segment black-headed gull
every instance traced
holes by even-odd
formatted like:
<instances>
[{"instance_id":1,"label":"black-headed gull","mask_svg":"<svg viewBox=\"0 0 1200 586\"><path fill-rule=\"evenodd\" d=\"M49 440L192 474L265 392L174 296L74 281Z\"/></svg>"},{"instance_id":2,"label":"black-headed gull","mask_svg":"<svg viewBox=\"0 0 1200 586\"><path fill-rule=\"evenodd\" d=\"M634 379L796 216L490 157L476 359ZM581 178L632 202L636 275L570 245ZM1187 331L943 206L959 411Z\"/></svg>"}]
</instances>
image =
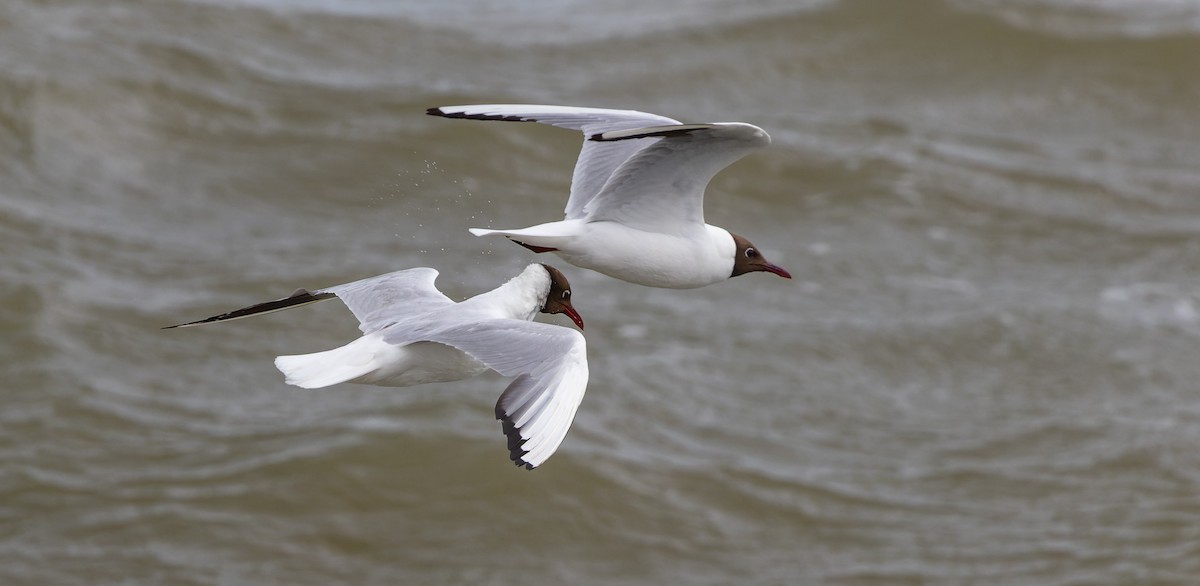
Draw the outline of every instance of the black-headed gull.
<instances>
[{"instance_id":1,"label":"black-headed gull","mask_svg":"<svg viewBox=\"0 0 1200 586\"><path fill-rule=\"evenodd\" d=\"M476 376L489 369L515 379L499 397L495 411L504 431L513 462L532 470L552 455L564 439L583 397L589 376L584 337L574 329L529 321L539 313L564 313L583 329L583 321L572 305L569 282L560 271L548 265L530 264L517 276L497 288L455 304L433 285L439 272L431 268L408 269L314 291L299 289L289 297L254 305L201 320L167 327L172 328L227 321L296 307L336 297L343 301L359 321L363 336L342 347L318 353L277 357L275 363L288 383L305 388L319 388L345 382L401 387L425 383L454 381Z\"/></svg>"},{"instance_id":2,"label":"black-headed gull","mask_svg":"<svg viewBox=\"0 0 1200 586\"><path fill-rule=\"evenodd\" d=\"M769 135L759 127L743 123L684 124L672 119L639 111L543 105L492 104L433 107L426 113L449 118L536 122L582 131L586 137L574 171L564 219L517 230L470 229L477 236L500 234L537 253L553 252L571 264L645 286L686 289L704 286L750 272L765 271L790 279L788 271L767 261L758 249L745 238L704 222L703 199L705 188L715 174L742 157L771 143Z\"/></svg>"}]
</instances>

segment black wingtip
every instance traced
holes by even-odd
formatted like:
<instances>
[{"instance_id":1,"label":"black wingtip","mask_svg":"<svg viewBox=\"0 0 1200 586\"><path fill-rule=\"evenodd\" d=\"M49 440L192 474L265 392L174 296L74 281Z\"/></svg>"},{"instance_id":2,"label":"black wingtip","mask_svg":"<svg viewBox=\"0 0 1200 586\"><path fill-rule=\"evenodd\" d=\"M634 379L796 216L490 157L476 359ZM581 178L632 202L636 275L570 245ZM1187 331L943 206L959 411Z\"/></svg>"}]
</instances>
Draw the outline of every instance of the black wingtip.
<instances>
[{"instance_id":1,"label":"black wingtip","mask_svg":"<svg viewBox=\"0 0 1200 586\"><path fill-rule=\"evenodd\" d=\"M335 297L334 293L324 292L313 293L305 289L298 289L287 297L253 305L229 312L200 320L163 327L162 329L169 329L199 325L249 317L255 315L277 311L311 303Z\"/></svg>"},{"instance_id":2,"label":"black wingtip","mask_svg":"<svg viewBox=\"0 0 1200 586\"><path fill-rule=\"evenodd\" d=\"M652 127L641 129L617 130L589 135L588 140L602 142L608 142L649 138L666 138L684 136L700 130L707 130L713 128L714 124L683 124L679 125L672 125Z\"/></svg>"},{"instance_id":3,"label":"black wingtip","mask_svg":"<svg viewBox=\"0 0 1200 586\"><path fill-rule=\"evenodd\" d=\"M510 460L518 467L525 467L526 470L532 470L536 467L522 459L529 452L520 447L524 440L520 435L520 431L511 420L508 414L498 407L496 408L496 418L502 422L502 430L507 439L507 444Z\"/></svg>"},{"instance_id":4,"label":"black wingtip","mask_svg":"<svg viewBox=\"0 0 1200 586\"><path fill-rule=\"evenodd\" d=\"M538 119L514 115L508 115L460 112L446 112L440 107L431 107L426 110L426 114L429 115L453 119L462 119L496 121L531 122L536 122Z\"/></svg>"}]
</instances>

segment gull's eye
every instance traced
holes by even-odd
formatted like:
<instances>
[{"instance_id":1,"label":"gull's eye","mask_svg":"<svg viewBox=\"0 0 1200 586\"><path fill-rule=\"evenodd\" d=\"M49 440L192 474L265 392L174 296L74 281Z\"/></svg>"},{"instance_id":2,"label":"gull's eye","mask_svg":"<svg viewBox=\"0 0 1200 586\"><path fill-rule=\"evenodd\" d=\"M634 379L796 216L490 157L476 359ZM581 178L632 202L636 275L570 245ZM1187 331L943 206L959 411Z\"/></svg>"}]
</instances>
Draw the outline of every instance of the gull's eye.
<instances>
[{"instance_id":1,"label":"gull's eye","mask_svg":"<svg viewBox=\"0 0 1200 586\"><path fill-rule=\"evenodd\" d=\"M567 300L571 299L571 291L569 290L564 290L562 293L562 299Z\"/></svg>"},{"instance_id":2,"label":"gull's eye","mask_svg":"<svg viewBox=\"0 0 1200 586\"><path fill-rule=\"evenodd\" d=\"M745 256L749 258L754 258L758 257L758 252L753 248L747 248L745 251Z\"/></svg>"}]
</instances>

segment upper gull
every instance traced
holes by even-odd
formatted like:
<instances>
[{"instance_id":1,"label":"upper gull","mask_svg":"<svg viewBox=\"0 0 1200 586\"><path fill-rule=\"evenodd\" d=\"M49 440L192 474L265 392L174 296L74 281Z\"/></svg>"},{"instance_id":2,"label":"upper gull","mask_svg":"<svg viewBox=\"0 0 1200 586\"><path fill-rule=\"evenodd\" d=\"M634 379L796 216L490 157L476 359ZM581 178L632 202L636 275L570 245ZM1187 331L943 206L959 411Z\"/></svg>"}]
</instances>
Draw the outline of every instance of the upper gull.
<instances>
[{"instance_id":1,"label":"upper gull","mask_svg":"<svg viewBox=\"0 0 1200 586\"><path fill-rule=\"evenodd\" d=\"M575 167L564 219L520 229L470 229L477 236L500 234L537 253L552 252L574 265L644 286L685 289L705 286L750 272L765 271L790 279L790 272L768 261L748 239L704 222L703 193L712 176L732 163L771 142L767 132L756 126L738 122L686 124L661 116L637 111L548 105L491 104L434 107L426 112L431 115L466 119L535 122L582 131L585 139Z\"/></svg>"}]
</instances>

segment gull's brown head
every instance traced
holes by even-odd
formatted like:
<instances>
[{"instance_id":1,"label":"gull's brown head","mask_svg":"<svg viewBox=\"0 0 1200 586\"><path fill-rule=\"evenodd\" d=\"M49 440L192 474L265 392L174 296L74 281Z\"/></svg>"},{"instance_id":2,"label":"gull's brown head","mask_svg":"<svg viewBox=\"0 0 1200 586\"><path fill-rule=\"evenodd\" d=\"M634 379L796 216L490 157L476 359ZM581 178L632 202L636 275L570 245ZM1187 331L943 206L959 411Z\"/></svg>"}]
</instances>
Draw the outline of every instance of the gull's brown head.
<instances>
[{"instance_id":1,"label":"gull's brown head","mask_svg":"<svg viewBox=\"0 0 1200 586\"><path fill-rule=\"evenodd\" d=\"M554 314L562 313L567 315L582 331L584 328L584 323L578 312L574 308L571 301L572 293L569 282L563 273L553 266L542 264L549 275L551 280L549 292L543 307L539 310L543 313Z\"/></svg>"},{"instance_id":2,"label":"gull's brown head","mask_svg":"<svg viewBox=\"0 0 1200 586\"><path fill-rule=\"evenodd\" d=\"M780 266L768 262L754 245L745 238L736 234L731 234L735 243L735 250L734 265L730 278L751 272L761 271L770 272L788 279L792 278L789 272Z\"/></svg>"}]
</instances>

